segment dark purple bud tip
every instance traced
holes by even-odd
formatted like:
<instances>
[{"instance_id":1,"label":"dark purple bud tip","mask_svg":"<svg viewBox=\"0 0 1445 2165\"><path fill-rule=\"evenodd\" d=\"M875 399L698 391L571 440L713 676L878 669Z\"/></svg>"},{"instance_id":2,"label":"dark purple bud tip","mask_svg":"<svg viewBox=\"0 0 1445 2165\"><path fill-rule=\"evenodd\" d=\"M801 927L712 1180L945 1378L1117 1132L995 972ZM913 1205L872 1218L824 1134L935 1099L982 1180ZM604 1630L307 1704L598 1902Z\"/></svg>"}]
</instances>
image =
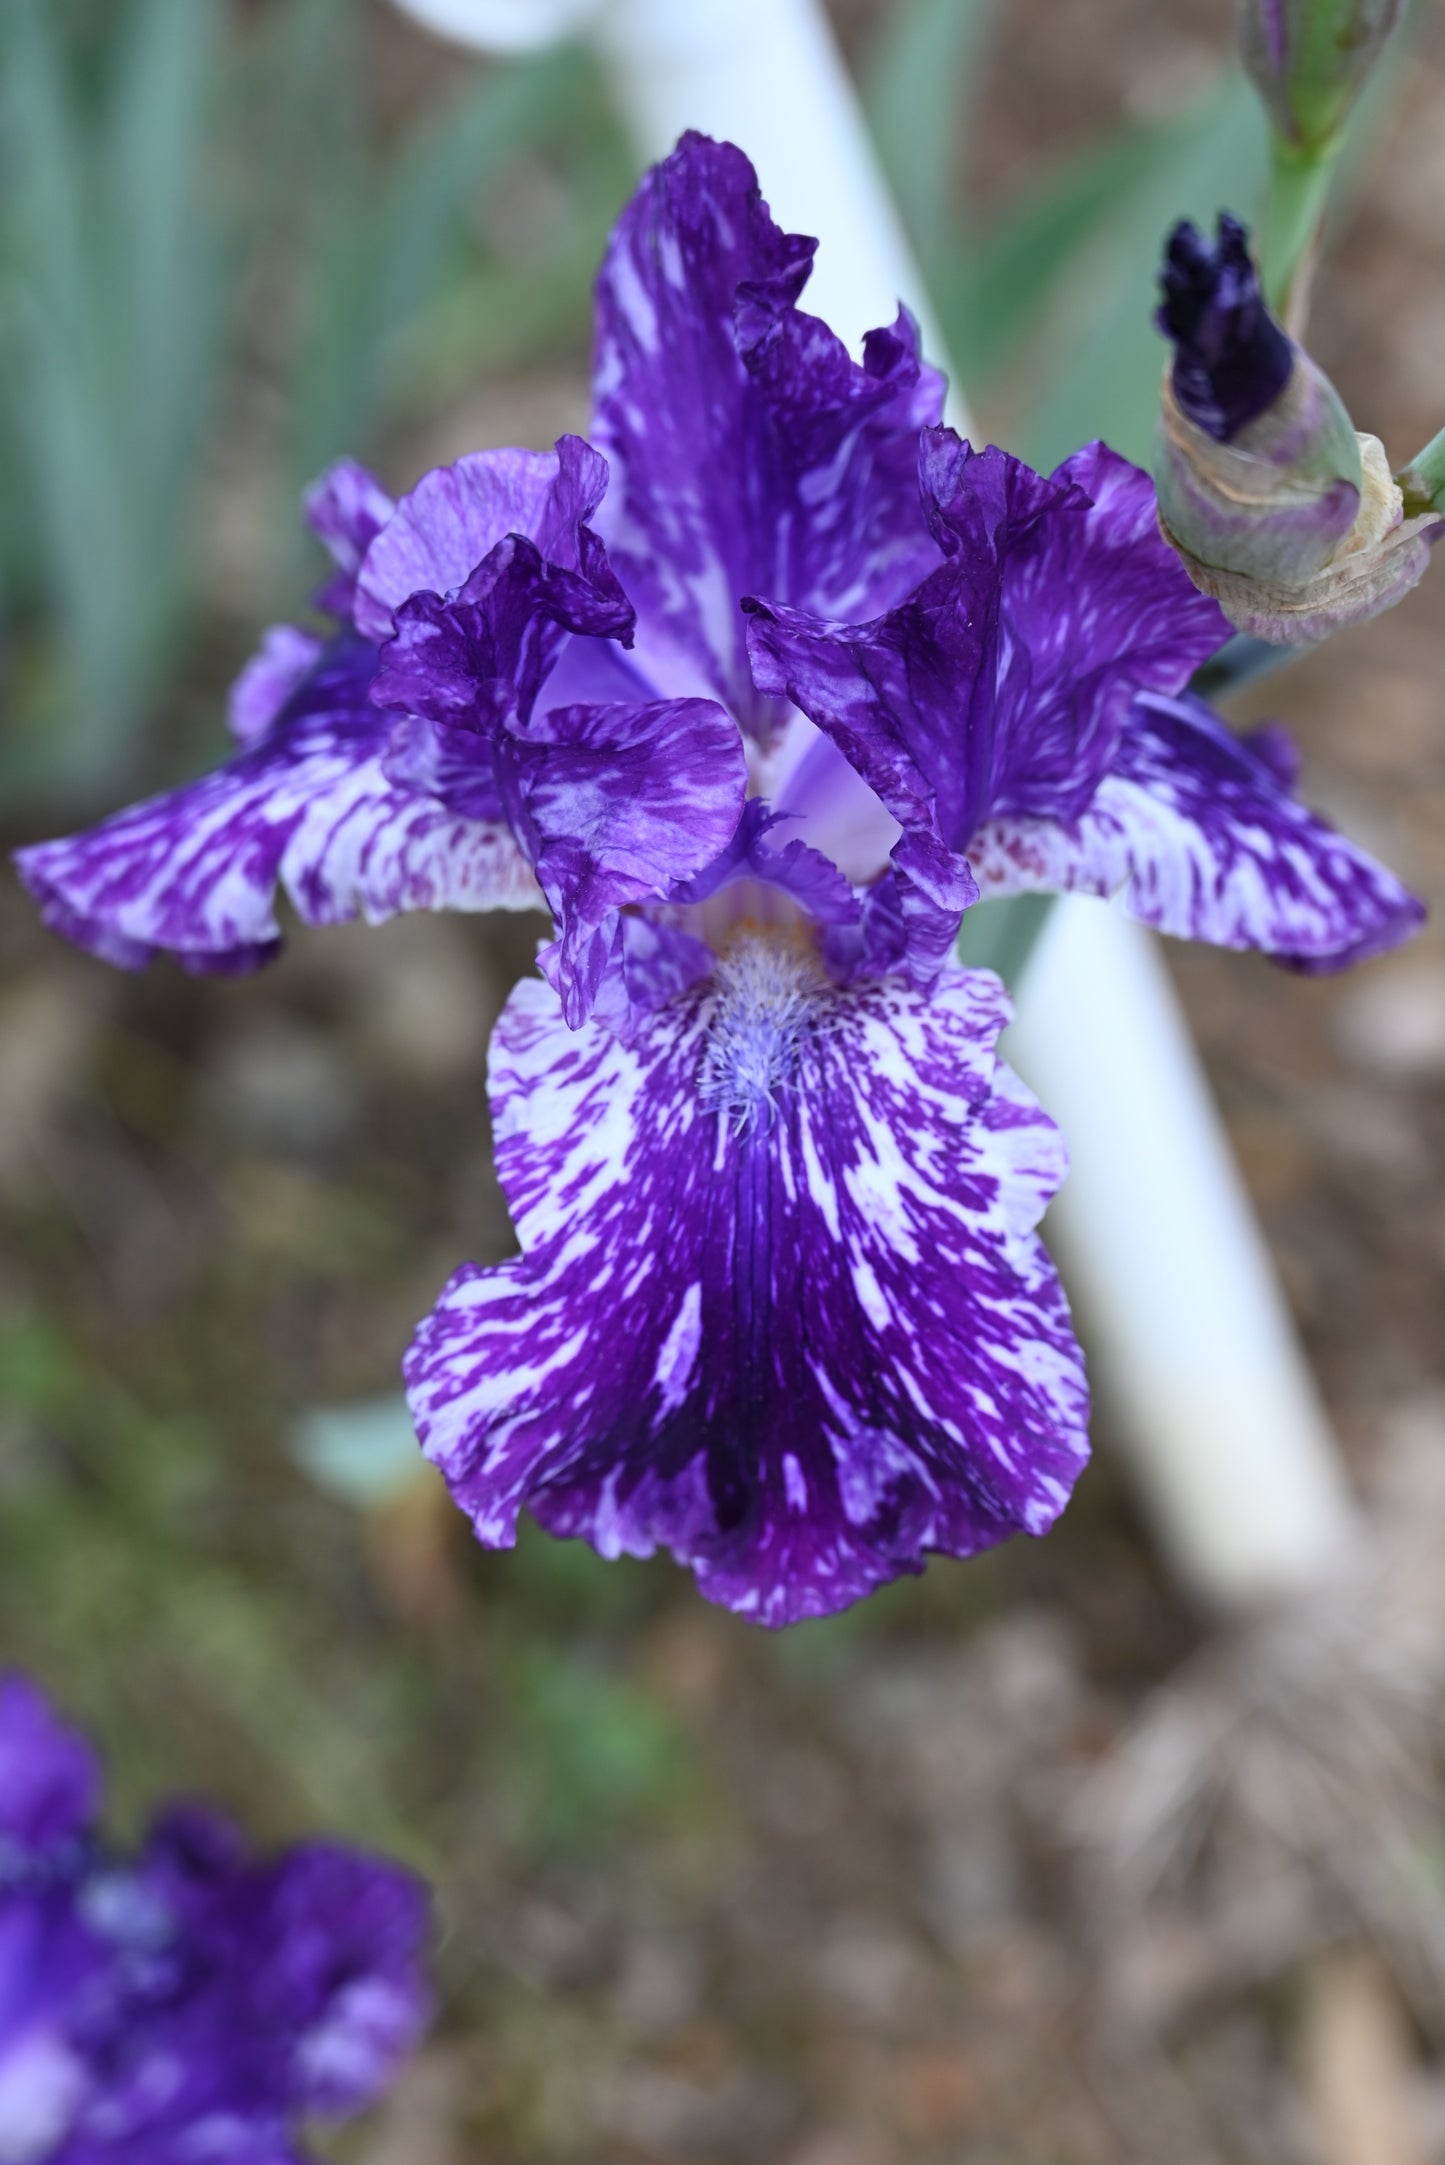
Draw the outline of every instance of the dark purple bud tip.
<instances>
[{"instance_id":1,"label":"dark purple bud tip","mask_svg":"<svg viewBox=\"0 0 1445 2165\"><path fill-rule=\"evenodd\" d=\"M1163 302L1154 320L1175 348L1172 381L1175 398L1185 415L1216 441L1227 442L1278 399L1294 366L1291 341L1269 312L1261 294L1244 227L1228 213L1220 213L1213 249L1189 221L1178 223L1168 241L1161 275Z\"/></svg>"}]
</instances>

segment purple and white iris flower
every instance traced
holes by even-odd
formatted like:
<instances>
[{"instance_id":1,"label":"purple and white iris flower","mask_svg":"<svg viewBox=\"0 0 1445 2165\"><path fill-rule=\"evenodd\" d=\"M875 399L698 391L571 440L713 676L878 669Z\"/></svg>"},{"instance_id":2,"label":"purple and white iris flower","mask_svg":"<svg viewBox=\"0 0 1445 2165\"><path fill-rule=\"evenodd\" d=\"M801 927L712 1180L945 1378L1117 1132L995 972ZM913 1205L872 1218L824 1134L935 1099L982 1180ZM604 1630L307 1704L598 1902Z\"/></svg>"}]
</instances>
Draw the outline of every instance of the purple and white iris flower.
<instances>
[{"instance_id":1,"label":"purple and white iris flower","mask_svg":"<svg viewBox=\"0 0 1445 2165\"><path fill-rule=\"evenodd\" d=\"M306 921L380 920L412 908L553 908L561 942L553 965L579 1015L614 932L615 911L698 871L730 836L742 803L746 772L734 724L714 701L640 697L609 643L630 640L633 613L588 522L607 484L606 463L581 439L564 436L551 454L512 450L478 454L429 474L396 505L361 467L342 461L309 493L307 516L337 565L318 601L336 622L328 638L289 625L273 628L233 689L230 719L241 753L205 778L123 812L92 832L21 851L18 864L49 925L121 967L138 968L164 950L195 971L241 972L273 958L281 943L275 908L278 885ZM426 658L427 695L408 710L387 701Z\"/></svg>"},{"instance_id":2,"label":"purple and white iris flower","mask_svg":"<svg viewBox=\"0 0 1445 2165\"><path fill-rule=\"evenodd\" d=\"M670 1548L713 1598L770 1625L835 1611L939 1551L960 1556L1054 1521L1086 1456L1087 1390L1064 1299L1035 1229L1066 1168L1059 1134L995 1054L1009 1006L995 978L951 963L961 913L980 895L1056 888L1111 895L1157 928L1332 968L1405 936L1419 908L1391 876L1296 804L1282 739L1235 740L1187 686L1230 629L1160 538L1149 478L1096 444L1046 479L996 449L977 453L940 425L943 388L906 313L865 340L861 363L798 305L814 245L776 228L741 152L691 135L645 181L617 224L599 279L592 444L482 455L427 477L395 510L355 468L335 472L312 516L338 556L340 633L307 660L294 633L273 634L238 695L250 749L210 781L21 861L52 922L124 962L167 946L208 968L256 958L272 943L278 878L307 917L547 898L558 936L498 1022L489 1074L499 1167L523 1252L494 1270L462 1269L421 1328L406 1366L420 1436L485 1543L511 1543L519 1509L612 1555Z\"/></svg>"},{"instance_id":3,"label":"purple and white iris flower","mask_svg":"<svg viewBox=\"0 0 1445 2165\"><path fill-rule=\"evenodd\" d=\"M427 1921L424 1889L399 1867L326 1842L309 1843L265 1862L249 1857L236 1830L218 1814L186 1804L159 1816L135 1857L115 1856L95 1836L101 1781L95 1756L24 1677L0 1678L0 2160L20 2165L304 2165L296 2134L305 2121L347 2118L377 2098L420 2033L430 2002L420 1962Z\"/></svg>"}]
</instances>

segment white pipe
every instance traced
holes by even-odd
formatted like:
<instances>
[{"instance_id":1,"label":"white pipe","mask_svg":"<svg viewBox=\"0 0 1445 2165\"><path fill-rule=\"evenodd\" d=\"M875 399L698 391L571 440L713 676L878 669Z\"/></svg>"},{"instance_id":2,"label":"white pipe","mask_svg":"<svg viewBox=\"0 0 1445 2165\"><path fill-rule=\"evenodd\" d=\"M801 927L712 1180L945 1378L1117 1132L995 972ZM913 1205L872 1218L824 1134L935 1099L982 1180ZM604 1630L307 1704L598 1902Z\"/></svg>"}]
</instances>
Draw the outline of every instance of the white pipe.
<instances>
[{"instance_id":1,"label":"white pipe","mask_svg":"<svg viewBox=\"0 0 1445 2165\"><path fill-rule=\"evenodd\" d=\"M580 29L596 11L600 0L398 0L399 5L439 36L471 48L503 53L517 53L542 49Z\"/></svg>"},{"instance_id":2,"label":"white pipe","mask_svg":"<svg viewBox=\"0 0 1445 2165\"><path fill-rule=\"evenodd\" d=\"M1349 1542L1355 1515L1313 1382L1154 938L1114 908L1076 897L1054 908L1031 960L1006 1052L1065 1130L1072 1172L1049 1216L1049 1233L1077 1295L1090 1360L1164 1546L1194 1593L1222 1605L1281 1594L1318 1576Z\"/></svg>"},{"instance_id":3,"label":"white pipe","mask_svg":"<svg viewBox=\"0 0 1445 2165\"><path fill-rule=\"evenodd\" d=\"M1074 1171L1049 1221L1090 1334L1090 1350L1162 1538L1187 1584L1221 1606L1281 1593L1326 1570L1352 1529L1353 1507L1338 1456L1172 990L1149 938L1115 911L1086 900L1057 904L1027 977L1009 1050L1067 1134ZM779 222L822 242L805 302L852 342L869 326L890 320L901 296L920 318L930 356L946 366L942 343L819 0L596 0L590 20L619 104L646 159L663 155L687 126L738 142L753 160ZM445 6L452 31L485 46L500 12L555 8L560 0L398 0L420 14ZM968 418L955 390L949 416L965 432Z\"/></svg>"}]
</instances>

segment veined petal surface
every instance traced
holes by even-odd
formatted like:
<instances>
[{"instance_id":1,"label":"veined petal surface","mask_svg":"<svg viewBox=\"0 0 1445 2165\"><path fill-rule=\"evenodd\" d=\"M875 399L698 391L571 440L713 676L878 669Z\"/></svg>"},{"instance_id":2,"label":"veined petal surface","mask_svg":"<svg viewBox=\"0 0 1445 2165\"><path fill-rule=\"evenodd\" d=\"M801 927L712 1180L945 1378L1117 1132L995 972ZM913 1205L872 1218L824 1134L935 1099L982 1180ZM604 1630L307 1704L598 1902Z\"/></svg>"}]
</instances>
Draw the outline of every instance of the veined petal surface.
<instances>
[{"instance_id":1,"label":"veined petal surface","mask_svg":"<svg viewBox=\"0 0 1445 2165\"><path fill-rule=\"evenodd\" d=\"M742 811L747 781L743 744L731 715L714 701L685 699L635 707L622 705L558 707L535 719L525 734L506 734L498 744L498 772L504 802L560 926L560 941L545 965L574 1026L591 1010L612 952L617 910L629 904L659 900L713 859L734 831Z\"/></svg>"},{"instance_id":2,"label":"veined petal surface","mask_svg":"<svg viewBox=\"0 0 1445 2165\"><path fill-rule=\"evenodd\" d=\"M319 635L288 623L267 627L258 649L233 682L228 697L228 723L232 736L245 747L263 739L321 661L326 645Z\"/></svg>"},{"instance_id":3,"label":"veined petal surface","mask_svg":"<svg viewBox=\"0 0 1445 2165\"><path fill-rule=\"evenodd\" d=\"M895 978L835 989L780 944L737 947L712 979L673 999L629 1045L594 1025L569 1035L548 990L532 981L516 990L495 1034L491 1080L499 1167L524 1252L511 1264L458 1272L414 1341L406 1373L422 1441L486 1544L510 1545L524 1504L555 1533L586 1536L605 1555L672 1549L710 1597L770 1626L843 1608L938 1550L961 1556L1053 1523L1085 1458L1086 1387L1063 1296L1034 1227L1065 1172L1059 1133L993 1053L1008 1005L994 978L952 970L928 999Z\"/></svg>"},{"instance_id":4,"label":"veined petal surface","mask_svg":"<svg viewBox=\"0 0 1445 2165\"><path fill-rule=\"evenodd\" d=\"M445 724L460 724L485 734L527 719L540 689L569 633L631 641L633 609L619 588L595 536L586 537L580 570L550 561L529 538L515 534L502 537L455 591L445 596L426 590L414 592L395 608L395 633L382 646L372 702Z\"/></svg>"}]
</instances>

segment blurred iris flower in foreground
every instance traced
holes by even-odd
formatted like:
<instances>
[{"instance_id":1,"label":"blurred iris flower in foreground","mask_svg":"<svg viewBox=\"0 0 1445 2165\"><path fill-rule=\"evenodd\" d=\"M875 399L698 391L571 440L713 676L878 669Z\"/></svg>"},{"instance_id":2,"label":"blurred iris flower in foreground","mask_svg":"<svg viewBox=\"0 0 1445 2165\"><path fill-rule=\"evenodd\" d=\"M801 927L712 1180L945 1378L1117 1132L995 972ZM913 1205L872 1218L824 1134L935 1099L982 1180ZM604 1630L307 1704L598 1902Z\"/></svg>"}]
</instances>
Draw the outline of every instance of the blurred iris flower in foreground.
<instances>
[{"instance_id":1,"label":"blurred iris flower in foreground","mask_svg":"<svg viewBox=\"0 0 1445 2165\"><path fill-rule=\"evenodd\" d=\"M15 1675L0 1681L0 2159L11 2165L302 2165L296 2138L305 2121L347 2118L382 2093L425 2023L429 1998L421 1967L427 1908L422 1885L394 1865L327 1842L309 1843L262 1862L248 1855L238 1831L219 1815L192 1805L171 1807L154 1821L137 1855L118 1857L97 1840L100 1768L85 1739L63 1725L34 1685Z\"/></svg>"},{"instance_id":2,"label":"blurred iris flower in foreground","mask_svg":"<svg viewBox=\"0 0 1445 2165\"><path fill-rule=\"evenodd\" d=\"M275 951L277 883L311 922L418 907L550 907L557 934L497 1025L490 1078L499 1170L523 1250L514 1262L458 1272L416 1338L406 1368L420 1438L485 1543L510 1544L520 1508L611 1555L671 1549L710 1596L768 1625L835 1611L939 1551L961 1556L1054 1522L1086 1457L1087 1388L1061 1289L1034 1229L1066 1169L1060 1136L995 1052L1009 1006L998 980L950 960L962 913L977 897L1046 889L1112 895L1150 926L1329 970L1400 940L1421 912L1393 877L1295 802L1292 753L1277 731L1237 741L1187 687L1230 629L1160 536L1150 479L1097 443L1045 478L995 448L978 454L940 425L943 391L906 312L866 338L860 363L799 302L815 245L775 226L741 151L688 135L623 210L599 275L592 443L479 453L429 475L396 506L360 468L339 466L312 493L309 516L336 559L328 634L276 629L237 687L232 721L245 749L217 773L77 837L22 852L22 872L54 927L124 966L167 948L193 969L249 968Z\"/></svg>"}]
</instances>

